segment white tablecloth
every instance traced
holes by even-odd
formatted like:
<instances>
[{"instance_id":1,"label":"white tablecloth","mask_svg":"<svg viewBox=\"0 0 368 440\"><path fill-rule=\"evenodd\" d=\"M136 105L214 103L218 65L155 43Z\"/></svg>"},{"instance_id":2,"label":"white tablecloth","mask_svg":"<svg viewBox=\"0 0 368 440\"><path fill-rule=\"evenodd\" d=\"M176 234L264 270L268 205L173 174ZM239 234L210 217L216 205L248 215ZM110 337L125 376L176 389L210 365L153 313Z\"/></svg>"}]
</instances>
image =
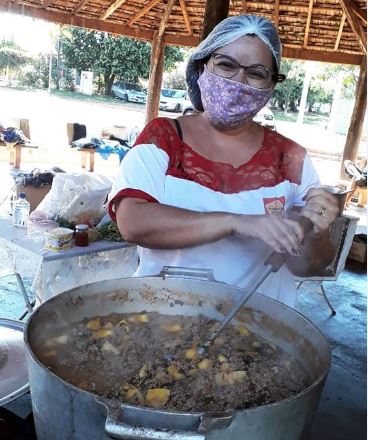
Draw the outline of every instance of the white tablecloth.
<instances>
[{"instance_id":1,"label":"white tablecloth","mask_svg":"<svg viewBox=\"0 0 368 440\"><path fill-rule=\"evenodd\" d=\"M131 276L138 266L138 257L136 247L126 242L118 242L98 241L90 243L88 247L73 247L72 249L58 252L49 251L44 249L43 243L37 242L27 237L26 229L15 227L11 225L10 217L1 217L0 222L0 265L8 268L24 277L32 278L32 289L37 298L37 302L42 302L59 293L81 285L104 280Z\"/></svg>"}]
</instances>

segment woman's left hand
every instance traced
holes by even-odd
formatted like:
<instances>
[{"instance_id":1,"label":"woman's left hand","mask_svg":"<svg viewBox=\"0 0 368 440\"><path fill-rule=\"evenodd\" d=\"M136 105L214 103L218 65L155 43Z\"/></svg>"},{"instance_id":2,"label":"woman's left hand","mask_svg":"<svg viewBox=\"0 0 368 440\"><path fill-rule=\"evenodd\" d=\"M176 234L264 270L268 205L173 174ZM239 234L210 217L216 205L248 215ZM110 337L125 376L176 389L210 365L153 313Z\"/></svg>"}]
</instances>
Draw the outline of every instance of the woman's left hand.
<instances>
[{"instance_id":1,"label":"woman's left hand","mask_svg":"<svg viewBox=\"0 0 368 440\"><path fill-rule=\"evenodd\" d=\"M322 188L314 188L309 190L306 196L306 204L301 211L301 215L309 219L313 224L315 233L316 232L326 231L334 220L335 220L339 212L338 203L337 198L332 194Z\"/></svg>"}]
</instances>

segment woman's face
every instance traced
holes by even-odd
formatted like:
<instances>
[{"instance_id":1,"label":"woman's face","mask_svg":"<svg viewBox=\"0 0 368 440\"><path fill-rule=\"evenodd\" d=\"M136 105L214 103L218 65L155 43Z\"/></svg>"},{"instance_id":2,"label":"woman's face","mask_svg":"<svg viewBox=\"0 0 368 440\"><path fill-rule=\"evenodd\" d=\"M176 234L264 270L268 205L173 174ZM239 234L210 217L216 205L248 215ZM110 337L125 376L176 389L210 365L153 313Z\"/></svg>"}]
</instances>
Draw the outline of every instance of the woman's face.
<instances>
[{"instance_id":1,"label":"woman's face","mask_svg":"<svg viewBox=\"0 0 368 440\"><path fill-rule=\"evenodd\" d=\"M270 71L274 72L274 59L271 51L267 45L262 40L256 36L244 35L246 36L241 37L229 44L215 50L216 57L219 55L225 55L232 58L240 65L244 67L251 66L262 66ZM230 78L234 81L245 82L244 78L244 69L240 68L236 75ZM214 62L212 56L207 64L210 71L214 70Z\"/></svg>"}]
</instances>

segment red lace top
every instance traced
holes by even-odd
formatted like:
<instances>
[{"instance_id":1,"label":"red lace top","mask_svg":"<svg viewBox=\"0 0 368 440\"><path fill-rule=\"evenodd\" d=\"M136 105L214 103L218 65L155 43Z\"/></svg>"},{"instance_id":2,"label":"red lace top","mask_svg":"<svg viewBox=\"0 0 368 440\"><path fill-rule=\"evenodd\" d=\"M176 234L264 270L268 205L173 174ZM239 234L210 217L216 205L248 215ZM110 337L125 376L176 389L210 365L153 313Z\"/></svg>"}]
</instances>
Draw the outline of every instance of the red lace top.
<instances>
[{"instance_id":1,"label":"red lace top","mask_svg":"<svg viewBox=\"0 0 368 440\"><path fill-rule=\"evenodd\" d=\"M249 161L238 167L234 167L230 164L210 160L202 156L181 140L177 132L166 118L156 118L146 126L137 139L135 145L144 144L153 144L167 153L169 157L169 164L166 174L198 183L213 190L228 194L246 190L253 190L262 187L269 187L274 186L286 180L300 185L302 175L304 159L306 153L305 149L293 141L275 132L265 128L263 142L261 148Z\"/></svg>"}]
</instances>

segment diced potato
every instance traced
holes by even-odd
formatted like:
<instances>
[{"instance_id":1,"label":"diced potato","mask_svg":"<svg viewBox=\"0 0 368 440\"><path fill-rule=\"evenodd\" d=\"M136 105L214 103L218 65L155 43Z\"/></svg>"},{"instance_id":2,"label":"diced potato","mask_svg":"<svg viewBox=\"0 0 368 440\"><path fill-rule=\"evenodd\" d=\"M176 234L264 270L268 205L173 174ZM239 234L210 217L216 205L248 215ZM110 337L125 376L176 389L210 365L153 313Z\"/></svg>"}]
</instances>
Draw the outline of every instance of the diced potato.
<instances>
[{"instance_id":1,"label":"diced potato","mask_svg":"<svg viewBox=\"0 0 368 440\"><path fill-rule=\"evenodd\" d=\"M234 385L243 381L246 376L247 375L245 371L235 371L231 372L227 372L217 373L215 376L215 383L220 386L229 385Z\"/></svg>"},{"instance_id":2,"label":"diced potato","mask_svg":"<svg viewBox=\"0 0 368 440\"><path fill-rule=\"evenodd\" d=\"M180 324L173 324L165 326L165 330L168 332L173 333L180 332L182 328Z\"/></svg>"},{"instance_id":3,"label":"diced potato","mask_svg":"<svg viewBox=\"0 0 368 440\"><path fill-rule=\"evenodd\" d=\"M143 378L147 375L148 369L148 365L146 364L144 364L140 370L139 373L139 378Z\"/></svg>"},{"instance_id":4,"label":"diced potato","mask_svg":"<svg viewBox=\"0 0 368 440\"><path fill-rule=\"evenodd\" d=\"M67 344L68 340L68 336L66 335L60 335L62 336L55 337L52 339L56 342L55 343L63 345Z\"/></svg>"},{"instance_id":5,"label":"diced potato","mask_svg":"<svg viewBox=\"0 0 368 440\"><path fill-rule=\"evenodd\" d=\"M121 319L123 320L119 321L118 325L121 325L119 326L126 328L124 329L128 331L129 330L129 326L126 320L125 319Z\"/></svg>"},{"instance_id":6,"label":"diced potato","mask_svg":"<svg viewBox=\"0 0 368 440\"><path fill-rule=\"evenodd\" d=\"M198 357L198 353L196 348L192 348L187 350L186 350L185 354L185 358L191 360L192 360Z\"/></svg>"},{"instance_id":7,"label":"diced potato","mask_svg":"<svg viewBox=\"0 0 368 440\"><path fill-rule=\"evenodd\" d=\"M119 355L120 353L118 349L108 341L105 341L101 348L102 351L106 352L110 352L116 355Z\"/></svg>"},{"instance_id":8,"label":"diced potato","mask_svg":"<svg viewBox=\"0 0 368 440\"><path fill-rule=\"evenodd\" d=\"M131 315L128 319L129 322L136 323L145 323L149 322L149 316L146 314L138 314L136 315Z\"/></svg>"},{"instance_id":9,"label":"diced potato","mask_svg":"<svg viewBox=\"0 0 368 440\"><path fill-rule=\"evenodd\" d=\"M86 390L89 388L89 385L87 381L83 381L77 384L78 389L79 388Z\"/></svg>"},{"instance_id":10,"label":"diced potato","mask_svg":"<svg viewBox=\"0 0 368 440\"><path fill-rule=\"evenodd\" d=\"M108 322L101 327L103 329L112 330L114 326L113 325L111 322Z\"/></svg>"},{"instance_id":11,"label":"diced potato","mask_svg":"<svg viewBox=\"0 0 368 440\"><path fill-rule=\"evenodd\" d=\"M181 380L185 378L184 374L180 373L177 369L177 364L174 362L169 365L168 370L169 375L176 380Z\"/></svg>"},{"instance_id":12,"label":"diced potato","mask_svg":"<svg viewBox=\"0 0 368 440\"><path fill-rule=\"evenodd\" d=\"M224 355L220 354L219 354L217 358L219 362L223 363L227 362L227 359Z\"/></svg>"},{"instance_id":13,"label":"diced potato","mask_svg":"<svg viewBox=\"0 0 368 440\"><path fill-rule=\"evenodd\" d=\"M230 365L230 364L226 362L226 363L221 364L220 367L220 371L225 372L229 372L231 370Z\"/></svg>"},{"instance_id":14,"label":"diced potato","mask_svg":"<svg viewBox=\"0 0 368 440\"><path fill-rule=\"evenodd\" d=\"M47 351L45 354L46 357L52 357L56 356L56 350L52 349L54 350Z\"/></svg>"},{"instance_id":15,"label":"diced potato","mask_svg":"<svg viewBox=\"0 0 368 440\"><path fill-rule=\"evenodd\" d=\"M167 402L170 396L170 390L163 388L156 388L152 389L148 389L147 393L146 394L145 400L148 405L155 408L163 407Z\"/></svg>"},{"instance_id":16,"label":"diced potato","mask_svg":"<svg viewBox=\"0 0 368 440\"><path fill-rule=\"evenodd\" d=\"M102 327L101 326L100 318L96 318L96 319L91 320L87 322L86 327L91 330L98 330Z\"/></svg>"},{"instance_id":17,"label":"diced potato","mask_svg":"<svg viewBox=\"0 0 368 440\"><path fill-rule=\"evenodd\" d=\"M50 338L46 340L43 345L46 348L51 348L55 347L55 342L53 338Z\"/></svg>"},{"instance_id":18,"label":"diced potato","mask_svg":"<svg viewBox=\"0 0 368 440\"><path fill-rule=\"evenodd\" d=\"M212 361L209 359L203 359L200 363L199 361L198 368L201 370L206 370L211 368L212 366Z\"/></svg>"},{"instance_id":19,"label":"diced potato","mask_svg":"<svg viewBox=\"0 0 368 440\"><path fill-rule=\"evenodd\" d=\"M99 330L92 332L92 336L96 339L101 339L110 336L112 333L112 331L108 329L99 329Z\"/></svg>"},{"instance_id":20,"label":"diced potato","mask_svg":"<svg viewBox=\"0 0 368 440\"><path fill-rule=\"evenodd\" d=\"M240 326L238 326L237 329L239 333L246 336L250 336L251 335L251 331L244 325Z\"/></svg>"},{"instance_id":21,"label":"diced potato","mask_svg":"<svg viewBox=\"0 0 368 440\"><path fill-rule=\"evenodd\" d=\"M126 398L130 399L135 398L137 398L138 402L142 404L144 403L144 398L142 393L138 388L133 385L129 384L128 384L123 387L123 391Z\"/></svg>"}]
</instances>

